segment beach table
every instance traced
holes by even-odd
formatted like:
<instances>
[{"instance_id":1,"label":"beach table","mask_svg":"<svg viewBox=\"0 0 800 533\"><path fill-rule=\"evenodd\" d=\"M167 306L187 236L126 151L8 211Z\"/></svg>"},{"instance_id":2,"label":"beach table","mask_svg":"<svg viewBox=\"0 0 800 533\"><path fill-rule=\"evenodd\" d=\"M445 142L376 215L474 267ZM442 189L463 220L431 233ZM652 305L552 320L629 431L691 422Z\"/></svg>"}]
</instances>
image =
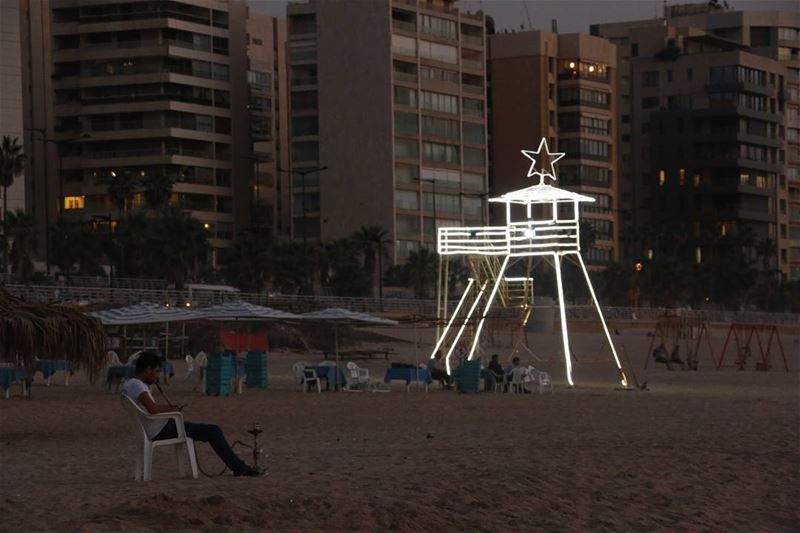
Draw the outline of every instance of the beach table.
<instances>
[{"instance_id":1,"label":"beach table","mask_svg":"<svg viewBox=\"0 0 800 533\"><path fill-rule=\"evenodd\" d=\"M41 372L42 376L46 379L46 386L50 385L51 378L57 371L63 371L65 375L65 386L69 386L69 378L72 373L72 365L70 361L62 360L55 360L44 359L36 361L35 371Z\"/></svg>"},{"instance_id":2,"label":"beach table","mask_svg":"<svg viewBox=\"0 0 800 533\"><path fill-rule=\"evenodd\" d=\"M335 390L338 390L340 385L345 386L347 382L346 376L340 367L332 365L318 365L316 366L309 366L305 368L316 370L315 371L318 378L326 380L326 390L329 390L332 383Z\"/></svg>"},{"instance_id":3,"label":"beach table","mask_svg":"<svg viewBox=\"0 0 800 533\"><path fill-rule=\"evenodd\" d=\"M4 389L6 399L10 399L10 391L11 385L18 382L22 384L23 395L29 397L30 395L28 387L31 376L30 372L27 369L19 367L0 367L0 388Z\"/></svg>"},{"instance_id":4,"label":"beach table","mask_svg":"<svg viewBox=\"0 0 800 533\"><path fill-rule=\"evenodd\" d=\"M413 368L391 367L385 372L384 381L386 383L396 380L406 381L406 391L409 391L412 382L424 383L426 393L428 390L428 386L432 381L431 375L429 370L424 368Z\"/></svg>"}]
</instances>

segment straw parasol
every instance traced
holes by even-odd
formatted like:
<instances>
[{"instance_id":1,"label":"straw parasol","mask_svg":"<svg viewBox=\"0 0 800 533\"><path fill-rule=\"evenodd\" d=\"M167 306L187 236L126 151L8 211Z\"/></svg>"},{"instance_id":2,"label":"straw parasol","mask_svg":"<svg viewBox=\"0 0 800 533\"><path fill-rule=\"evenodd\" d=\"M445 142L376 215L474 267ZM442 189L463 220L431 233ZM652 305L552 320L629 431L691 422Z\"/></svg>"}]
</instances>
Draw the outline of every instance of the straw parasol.
<instances>
[{"instance_id":1,"label":"straw parasol","mask_svg":"<svg viewBox=\"0 0 800 533\"><path fill-rule=\"evenodd\" d=\"M0 287L0 360L11 362L26 367L33 367L35 357L50 359L67 359L77 368L84 368L92 382L97 377L105 364L106 352L106 335L100 323L78 311L64 305L27 302L8 293L4 288Z\"/></svg>"}]
</instances>

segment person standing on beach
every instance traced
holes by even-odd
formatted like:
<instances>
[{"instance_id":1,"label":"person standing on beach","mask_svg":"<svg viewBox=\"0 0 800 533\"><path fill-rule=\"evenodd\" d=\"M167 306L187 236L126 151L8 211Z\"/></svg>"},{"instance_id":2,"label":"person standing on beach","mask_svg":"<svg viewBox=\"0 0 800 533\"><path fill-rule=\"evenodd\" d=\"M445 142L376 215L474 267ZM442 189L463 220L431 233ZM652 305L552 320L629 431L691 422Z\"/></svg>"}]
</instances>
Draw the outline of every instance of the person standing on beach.
<instances>
[{"instance_id":1,"label":"person standing on beach","mask_svg":"<svg viewBox=\"0 0 800 533\"><path fill-rule=\"evenodd\" d=\"M182 408L172 405L159 405L154 401L150 386L157 382L162 363L160 357L154 352L145 351L140 354L136 361L135 375L124 383L121 393L138 404L143 409L151 414L165 413L178 411ZM237 476L257 477L261 472L249 466L236 455L227 441L223 432L218 425L184 422L186 436L196 441L208 442L225 465ZM173 419L149 419L142 417L141 421L149 440L163 440L177 437L177 428Z\"/></svg>"}]
</instances>

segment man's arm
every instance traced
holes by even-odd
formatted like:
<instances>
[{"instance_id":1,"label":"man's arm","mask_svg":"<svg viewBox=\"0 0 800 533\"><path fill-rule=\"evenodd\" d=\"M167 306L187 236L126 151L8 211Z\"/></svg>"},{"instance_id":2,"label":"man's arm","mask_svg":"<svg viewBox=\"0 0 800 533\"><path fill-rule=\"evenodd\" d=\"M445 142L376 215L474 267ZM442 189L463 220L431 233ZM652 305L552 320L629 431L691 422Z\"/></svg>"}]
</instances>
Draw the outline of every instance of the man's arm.
<instances>
[{"instance_id":1,"label":"man's arm","mask_svg":"<svg viewBox=\"0 0 800 533\"><path fill-rule=\"evenodd\" d=\"M173 406L164 406L156 404L151 398L151 396L147 392L143 392L139 395L138 400L145 408L150 414L156 414L170 412L175 412L179 409Z\"/></svg>"}]
</instances>

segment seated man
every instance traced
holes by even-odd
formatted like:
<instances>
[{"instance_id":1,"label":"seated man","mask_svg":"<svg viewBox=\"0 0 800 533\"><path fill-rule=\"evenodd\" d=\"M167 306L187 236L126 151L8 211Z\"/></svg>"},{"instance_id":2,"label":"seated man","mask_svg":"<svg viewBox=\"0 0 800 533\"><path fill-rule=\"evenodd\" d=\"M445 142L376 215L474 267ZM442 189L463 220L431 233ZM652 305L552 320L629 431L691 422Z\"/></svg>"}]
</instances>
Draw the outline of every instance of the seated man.
<instances>
[{"instance_id":1,"label":"seated man","mask_svg":"<svg viewBox=\"0 0 800 533\"><path fill-rule=\"evenodd\" d=\"M441 357L441 353L437 353L435 358L428 359L427 367L433 380L438 380L444 389L451 389L453 388L452 384L453 378L444 370L437 368L437 360Z\"/></svg>"},{"instance_id":2,"label":"seated man","mask_svg":"<svg viewBox=\"0 0 800 533\"><path fill-rule=\"evenodd\" d=\"M134 401L142 408L150 414L173 412L181 409L173 405L160 405L155 403L149 387L156 382L161 368L161 358L153 352L145 351L140 354L136 361L136 367L134 376L126 381L122 388L121 393ZM216 425L185 422L186 436L196 441L209 442L219 457L236 476L247 476L252 477L262 475L262 473L245 464L233 451L227 441L221 429ZM173 419L143 419L142 422L148 437L152 440L163 440L177 437L177 428Z\"/></svg>"},{"instance_id":3,"label":"seated man","mask_svg":"<svg viewBox=\"0 0 800 533\"><path fill-rule=\"evenodd\" d=\"M486 379L485 390L488 391L494 390L495 385L499 382L502 384L504 383L504 376L505 374L503 369L499 362L499 354L493 354L486 370Z\"/></svg>"},{"instance_id":4,"label":"seated man","mask_svg":"<svg viewBox=\"0 0 800 533\"><path fill-rule=\"evenodd\" d=\"M529 371L525 368L520 366L520 358L516 355L512 360L512 364L506 368L504 373L505 377L505 381L507 384L512 382L514 373L521 373L526 377ZM527 387L523 386L523 392L530 393Z\"/></svg>"}]
</instances>

